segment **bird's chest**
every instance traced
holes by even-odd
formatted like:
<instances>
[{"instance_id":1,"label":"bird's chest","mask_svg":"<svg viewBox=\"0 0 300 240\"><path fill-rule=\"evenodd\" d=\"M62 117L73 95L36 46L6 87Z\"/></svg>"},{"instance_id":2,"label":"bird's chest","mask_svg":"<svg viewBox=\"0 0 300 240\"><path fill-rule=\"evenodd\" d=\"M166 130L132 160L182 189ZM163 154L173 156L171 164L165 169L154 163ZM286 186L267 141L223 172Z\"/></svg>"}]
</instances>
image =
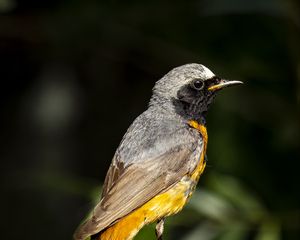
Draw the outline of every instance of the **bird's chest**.
<instances>
[{"instance_id":1,"label":"bird's chest","mask_svg":"<svg viewBox=\"0 0 300 240\"><path fill-rule=\"evenodd\" d=\"M200 154L200 159L199 159L195 168L188 176L187 174L185 181L189 181L189 187L187 190L187 194L189 198L194 191L199 179L205 168L206 164L205 156L207 147L208 137L206 127L203 125L202 125L195 121L190 121L189 124L192 128L196 129L200 134L203 140L203 145L202 150Z\"/></svg>"},{"instance_id":2,"label":"bird's chest","mask_svg":"<svg viewBox=\"0 0 300 240\"><path fill-rule=\"evenodd\" d=\"M195 170L192 172L191 176L194 180L194 178L198 178L204 170L206 164L205 160L205 156L207 148L208 138L207 130L205 126L195 121L190 121L189 124L192 128L196 129L200 134L202 138L203 142L203 145L202 150L200 154L200 158Z\"/></svg>"}]
</instances>

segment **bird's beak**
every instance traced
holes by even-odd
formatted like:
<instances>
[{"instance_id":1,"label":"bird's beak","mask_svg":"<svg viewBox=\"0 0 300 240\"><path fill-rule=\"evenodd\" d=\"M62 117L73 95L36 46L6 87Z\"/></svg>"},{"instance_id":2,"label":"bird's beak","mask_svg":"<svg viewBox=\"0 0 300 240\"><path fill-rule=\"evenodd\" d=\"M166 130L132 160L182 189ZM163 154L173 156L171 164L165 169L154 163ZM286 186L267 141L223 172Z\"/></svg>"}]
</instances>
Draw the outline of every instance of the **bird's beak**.
<instances>
[{"instance_id":1,"label":"bird's beak","mask_svg":"<svg viewBox=\"0 0 300 240\"><path fill-rule=\"evenodd\" d=\"M230 81L228 80L220 79L222 80L218 83L209 87L208 90L210 91L214 91L219 90L225 88L229 86L240 85L238 84L243 84L243 82L234 80Z\"/></svg>"}]
</instances>

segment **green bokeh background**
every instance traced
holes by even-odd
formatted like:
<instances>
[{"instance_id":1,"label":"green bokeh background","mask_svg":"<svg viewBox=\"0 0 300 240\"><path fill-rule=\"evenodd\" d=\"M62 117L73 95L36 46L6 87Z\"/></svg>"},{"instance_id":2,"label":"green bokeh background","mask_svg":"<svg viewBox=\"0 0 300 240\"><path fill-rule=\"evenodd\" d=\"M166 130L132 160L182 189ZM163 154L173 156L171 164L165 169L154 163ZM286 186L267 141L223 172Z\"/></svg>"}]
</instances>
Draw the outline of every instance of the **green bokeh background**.
<instances>
[{"instance_id":1,"label":"green bokeh background","mask_svg":"<svg viewBox=\"0 0 300 240\"><path fill-rule=\"evenodd\" d=\"M61 240L70 239L74 230L100 196L101 185L114 152L128 126L147 106L154 82L175 66L192 62L202 63L224 78L243 80L245 85L221 92L210 110L207 121L209 134L208 165L195 193L187 207L180 214L167 219L165 240L204 240L215 239L228 240L253 239L258 240L299 239L300 224L299 187L299 128L300 32L299 3L295 0L249 0L143 1L49 0L37 1L0 0L0 32L1 126L0 150L1 168L1 239ZM155 239L154 226L148 226L135 239L142 240Z\"/></svg>"}]
</instances>

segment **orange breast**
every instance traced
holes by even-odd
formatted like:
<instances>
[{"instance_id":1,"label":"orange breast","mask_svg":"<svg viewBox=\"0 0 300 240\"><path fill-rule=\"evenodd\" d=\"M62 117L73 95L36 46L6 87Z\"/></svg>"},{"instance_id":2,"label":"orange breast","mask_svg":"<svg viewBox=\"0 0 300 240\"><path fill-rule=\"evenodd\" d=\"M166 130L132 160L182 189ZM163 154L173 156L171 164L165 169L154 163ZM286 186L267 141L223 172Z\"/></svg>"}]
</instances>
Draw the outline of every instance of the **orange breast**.
<instances>
[{"instance_id":1,"label":"orange breast","mask_svg":"<svg viewBox=\"0 0 300 240\"><path fill-rule=\"evenodd\" d=\"M191 179L198 181L206 165L205 159L206 149L207 149L208 137L207 130L205 126L200 124L196 121L191 120L189 123L190 126L198 130L200 133L202 137L203 141L203 147L202 152L200 158L199 164L198 165L194 171L191 176Z\"/></svg>"}]
</instances>

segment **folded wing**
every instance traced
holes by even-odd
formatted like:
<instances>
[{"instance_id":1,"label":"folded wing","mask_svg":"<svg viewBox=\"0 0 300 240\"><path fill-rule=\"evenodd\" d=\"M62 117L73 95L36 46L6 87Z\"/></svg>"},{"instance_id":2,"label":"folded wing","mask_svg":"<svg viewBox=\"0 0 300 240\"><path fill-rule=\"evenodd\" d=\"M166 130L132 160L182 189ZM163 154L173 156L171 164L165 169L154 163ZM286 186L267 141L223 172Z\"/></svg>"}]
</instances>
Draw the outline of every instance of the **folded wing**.
<instances>
[{"instance_id":1,"label":"folded wing","mask_svg":"<svg viewBox=\"0 0 300 240\"><path fill-rule=\"evenodd\" d=\"M147 202L156 195L166 191L175 184L185 175L194 169L196 165L195 159L199 159L200 153L202 150L202 144L197 141L197 144L186 144L178 145L161 155L151 159L147 159L142 162L131 164L124 168L121 160L113 161L106 178L103 191L102 199L94 209L90 218L79 227L74 236L74 240L83 240L90 236L98 233L116 222L121 218L130 213Z\"/></svg>"}]
</instances>

